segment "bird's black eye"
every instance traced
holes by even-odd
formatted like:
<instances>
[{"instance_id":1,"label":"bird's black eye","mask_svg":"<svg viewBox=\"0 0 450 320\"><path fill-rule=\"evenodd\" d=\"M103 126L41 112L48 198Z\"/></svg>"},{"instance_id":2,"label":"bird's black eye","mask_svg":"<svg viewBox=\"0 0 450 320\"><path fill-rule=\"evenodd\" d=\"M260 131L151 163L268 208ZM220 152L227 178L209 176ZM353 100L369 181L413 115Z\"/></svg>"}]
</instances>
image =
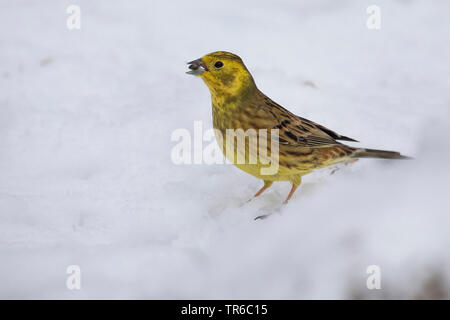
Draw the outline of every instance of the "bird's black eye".
<instances>
[{"instance_id":1,"label":"bird's black eye","mask_svg":"<svg viewBox=\"0 0 450 320\"><path fill-rule=\"evenodd\" d=\"M219 68L223 67L223 63L221 61L218 61L213 65L217 68Z\"/></svg>"}]
</instances>

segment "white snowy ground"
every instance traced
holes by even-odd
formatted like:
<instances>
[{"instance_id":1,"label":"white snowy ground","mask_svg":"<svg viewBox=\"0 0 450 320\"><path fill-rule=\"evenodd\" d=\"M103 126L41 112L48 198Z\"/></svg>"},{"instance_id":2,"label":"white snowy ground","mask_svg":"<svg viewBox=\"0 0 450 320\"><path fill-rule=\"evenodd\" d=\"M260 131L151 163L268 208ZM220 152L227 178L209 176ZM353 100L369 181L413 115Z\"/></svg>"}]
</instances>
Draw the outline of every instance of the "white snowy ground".
<instances>
[{"instance_id":1,"label":"white snowy ground","mask_svg":"<svg viewBox=\"0 0 450 320\"><path fill-rule=\"evenodd\" d=\"M332 0L288 1L154 1L58 0L48 1L0 0L0 298L289 298L385 298L450 297L450 167L450 36L450 1L336 1ZM209 91L200 79L186 75L186 62L218 49L239 53L253 74L261 90L292 111L361 141L360 146L391 149L416 157L413 161L362 160L331 175L327 170L306 177L301 188L287 206L279 208L290 187L288 183L278 183L257 200L244 204L263 183L229 165L176 165L171 162L171 133L178 128L193 129L194 120L203 120L205 129L212 127ZM72 3L81 6L81 31L66 29L66 7ZM381 6L381 31L366 29L366 7L372 3ZM81 291L66 289L67 265L81 266ZM377 264L381 269L381 290L366 289L366 267ZM275 212L269 219L254 222L253 218L265 212Z\"/></svg>"}]
</instances>

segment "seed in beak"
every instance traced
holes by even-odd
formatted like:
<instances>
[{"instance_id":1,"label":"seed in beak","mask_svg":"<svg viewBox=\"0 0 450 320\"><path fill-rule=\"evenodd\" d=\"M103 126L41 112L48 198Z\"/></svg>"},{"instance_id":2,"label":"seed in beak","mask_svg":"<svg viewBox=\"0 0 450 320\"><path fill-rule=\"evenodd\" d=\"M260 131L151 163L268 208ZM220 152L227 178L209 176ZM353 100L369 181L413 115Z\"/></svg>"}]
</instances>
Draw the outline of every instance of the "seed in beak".
<instances>
[{"instance_id":1,"label":"seed in beak","mask_svg":"<svg viewBox=\"0 0 450 320\"><path fill-rule=\"evenodd\" d=\"M200 60L202 59L198 59L190 62L188 62L190 71L186 72L187 74L198 75L202 74L203 73L208 70L204 63Z\"/></svg>"}]
</instances>

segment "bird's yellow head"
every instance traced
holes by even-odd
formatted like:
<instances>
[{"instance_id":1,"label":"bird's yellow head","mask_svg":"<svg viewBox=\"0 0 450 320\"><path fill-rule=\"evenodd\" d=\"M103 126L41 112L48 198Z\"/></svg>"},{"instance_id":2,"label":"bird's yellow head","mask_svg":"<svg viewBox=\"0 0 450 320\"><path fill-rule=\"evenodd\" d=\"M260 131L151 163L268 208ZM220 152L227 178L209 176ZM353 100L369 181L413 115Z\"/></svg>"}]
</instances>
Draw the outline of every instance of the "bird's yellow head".
<instances>
[{"instance_id":1,"label":"bird's yellow head","mask_svg":"<svg viewBox=\"0 0 450 320\"><path fill-rule=\"evenodd\" d=\"M199 59L189 62L189 70L187 73L201 77L210 90L213 98L220 96L244 96L256 88L253 78L240 57L231 53L223 51L218 51L206 55Z\"/></svg>"}]
</instances>

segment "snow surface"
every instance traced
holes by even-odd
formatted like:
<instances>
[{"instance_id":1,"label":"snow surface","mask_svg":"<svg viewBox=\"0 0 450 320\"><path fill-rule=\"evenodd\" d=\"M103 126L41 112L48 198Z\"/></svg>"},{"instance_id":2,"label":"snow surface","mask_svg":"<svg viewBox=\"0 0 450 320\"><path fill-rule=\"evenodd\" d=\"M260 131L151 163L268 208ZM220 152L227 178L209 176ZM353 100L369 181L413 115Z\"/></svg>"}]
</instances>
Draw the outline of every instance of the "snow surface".
<instances>
[{"instance_id":1,"label":"snow surface","mask_svg":"<svg viewBox=\"0 0 450 320\"><path fill-rule=\"evenodd\" d=\"M449 195L450 167L450 34L450 1L337 1L331 0L287 1L116 1L96 0L50 1L0 0L0 266L0 298L236 298L266 299L331 298L409 298L450 297L450 214ZM193 130L194 120L203 120L205 129L212 127L209 91L200 79L186 75L186 62L218 49L240 54L253 74L261 90L294 112L361 141L360 146L396 150L416 158L412 161L362 160L331 175L329 169L307 176L288 206L280 205L290 189L289 183L277 183L259 199L245 203L263 183L230 165L174 165L171 160L171 133L178 128ZM366 29L366 7L372 3L381 6L381 31ZM81 290L66 289L66 267L79 264L82 273ZM81 6L81 31L66 29L67 8L71 3ZM366 289L366 267L377 264L381 269L381 290ZM273 211L269 219L253 221L256 216Z\"/></svg>"}]
</instances>

